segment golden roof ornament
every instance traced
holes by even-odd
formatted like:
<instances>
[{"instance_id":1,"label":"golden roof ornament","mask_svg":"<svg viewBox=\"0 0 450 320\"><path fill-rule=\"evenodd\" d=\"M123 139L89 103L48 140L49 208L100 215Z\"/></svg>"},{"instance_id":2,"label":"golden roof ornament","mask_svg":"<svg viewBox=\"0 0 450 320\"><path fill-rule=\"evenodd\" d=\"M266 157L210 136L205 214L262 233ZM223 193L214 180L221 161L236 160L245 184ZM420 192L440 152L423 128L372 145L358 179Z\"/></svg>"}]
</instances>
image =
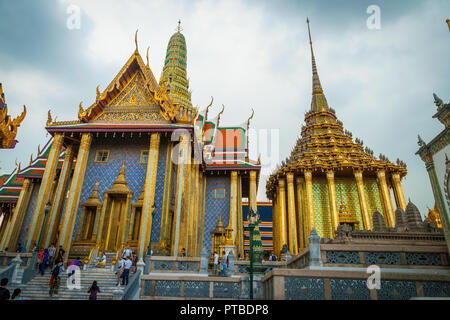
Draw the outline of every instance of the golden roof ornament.
<instances>
[{"instance_id":1,"label":"golden roof ornament","mask_svg":"<svg viewBox=\"0 0 450 320\"><path fill-rule=\"evenodd\" d=\"M218 115L217 118L218 116L217 121L217 127L218 129L221 115L224 111L225 106L222 104L223 107L221 111Z\"/></svg>"},{"instance_id":2,"label":"golden roof ornament","mask_svg":"<svg viewBox=\"0 0 450 320\"><path fill-rule=\"evenodd\" d=\"M100 95L99 84L96 88L96 98L97 100L100 99L101 93Z\"/></svg>"},{"instance_id":3,"label":"golden roof ornament","mask_svg":"<svg viewBox=\"0 0 450 320\"><path fill-rule=\"evenodd\" d=\"M149 54L148 56L149 52L149 47L147 48L146 57L146 67L149 67Z\"/></svg>"},{"instance_id":4,"label":"golden roof ornament","mask_svg":"<svg viewBox=\"0 0 450 320\"><path fill-rule=\"evenodd\" d=\"M133 192L127 187L127 182L125 178L125 161L123 161L122 164L119 174L113 185L107 192L110 193L120 193L124 194L131 193Z\"/></svg>"},{"instance_id":5,"label":"golden roof ornament","mask_svg":"<svg viewBox=\"0 0 450 320\"><path fill-rule=\"evenodd\" d=\"M48 113L48 118L46 124L48 126L50 126L52 122L51 110L49 110Z\"/></svg>"},{"instance_id":6,"label":"golden roof ornament","mask_svg":"<svg viewBox=\"0 0 450 320\"><path fill-rule=\"evenodd\" d=\"M97 179L93 190L90 196L87 201L82 205L87 206L93 206L97 207L102 205L103 204L99 201L98 194L98 188L99 182Z\"/></svg>"},{"instance_id":7,"label":"golden roof ornament","mask_svg":"<svg viewBox=\"0 0 450 320\"><path fill-rule=\"evenodd\" d=\"M138 53L138 43L137 38L138 28L135 33L135 45L136 47L135 52Z\"/></svg>"},{"instance_id":8,"label":"golden roof ornament","mask_svg":"<svg viewBox=\"0 0 450 320\"><path fill-rule=\"evenodd\" d=\"M446 23L448 24L449 31L450 33L450 19L446 19Z\"/></svg>"}]
</instances>

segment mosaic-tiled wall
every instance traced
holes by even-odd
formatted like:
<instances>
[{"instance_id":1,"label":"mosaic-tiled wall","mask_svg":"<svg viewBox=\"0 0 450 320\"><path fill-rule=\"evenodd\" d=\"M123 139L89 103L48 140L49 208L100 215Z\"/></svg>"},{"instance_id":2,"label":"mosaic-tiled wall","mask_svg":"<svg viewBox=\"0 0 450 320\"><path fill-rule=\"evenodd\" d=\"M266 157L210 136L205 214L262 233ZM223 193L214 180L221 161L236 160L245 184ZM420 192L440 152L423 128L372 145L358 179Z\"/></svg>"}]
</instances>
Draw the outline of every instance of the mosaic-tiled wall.
<instances>
[{"instance_id":1,"label":"mosaic-tiled wall","mask_svg":"<svg viewBox=\"0 0 450 320\"><path fill-rule=\"evenodd\" d=\"M103 203L104 192L110 188L118 177L123 161L125 161L125 177L128 188L133 192L132 203L136 202L142 192L145 181L145 177L147 169L147 163L140 163L141 151L149 149L149 138L145 135L141 138L106 138L94 139L91 146L87 163L79 205L72 241L74 241L81 214L81 206L90 196L97 180L99 181L98 189L99 201ZM156 208L155 220L160 221L162 202L162 193L164 181L164 175L166 143L161 138L156 186L155 202ZM96 150L109 150L110 152L107 163L95 163ZM154 240L159 234L159 229L160 223L154 223Z\"/></svg>"},{"instance_id":2,"label":"mosaic-tiled wall","mask_svg":"<svg viewBox=\"0 0 450 320\"><path fill-rule=\"evenodd\" d=\"M357 188L356 180L352 178L346 178L336 177L335 182L337 205L338 211L342 201L342 203L346 206L348 213L349 213L355 216L359 223L358 228L360 230L364 228L364 226L361 212L358 193Z\"/></svg>"},{"instance_id":3,"label":"mosaic-tiled wall","mask_svg":"<svg viewBox=\"0 0 450 320\"><path fill-rule=\"evenodd\" d=\"M20 233L19 239L18 243L25 244L25 242L27 234L31 221L32 216L35 206L40 186L40 182L34 184L30 200L25 216L21 232Z\"/></svg>"},{"instance_id":4,"label":"mosaic-tiled wall","mask_svg":"<svg viewBox=\"0 0 450 320\"><path fill-rule=\"evenodd\" d=\"M326 177L313 176L313 181L312 185L313 193L313 201L314 209L315 225L317 229L317 233L322 237L326 237L331 238L331 232L332 228L331 221L331 213L330 211L329 200L328 183Z\"/></svg>"},{"instance_id":5,"label":"mosaic-tiled wall","mask_svg":"<svg viewBox=\"0 0 450 320\"><path fill-rule=\"evenodd\" d=\"M376 211L380 212L384 216L383 212L383 208L378 187L376 178L374 177L364 177L364 185L367 201L367 202L369 209L369 213L370 219L372 219L373 213Z\"/></svg>"},{"instance_id":6,"label":"mosaic-tiled wall","mask_svg":"<svg viewBox=\"0 0 450 320\"><path fill-rule=\"evenodd\" d=\"M207 176L206 181L205 204L205 212L203 234L203 245L209 253L211 249L211 232L216 226L219 219L219 212L221 215L223 224L225 228L228 226L230 207L230 176ZM214 194L214 189L225 189L225 199L215 199Z\"/></svg>"}]
</instances>

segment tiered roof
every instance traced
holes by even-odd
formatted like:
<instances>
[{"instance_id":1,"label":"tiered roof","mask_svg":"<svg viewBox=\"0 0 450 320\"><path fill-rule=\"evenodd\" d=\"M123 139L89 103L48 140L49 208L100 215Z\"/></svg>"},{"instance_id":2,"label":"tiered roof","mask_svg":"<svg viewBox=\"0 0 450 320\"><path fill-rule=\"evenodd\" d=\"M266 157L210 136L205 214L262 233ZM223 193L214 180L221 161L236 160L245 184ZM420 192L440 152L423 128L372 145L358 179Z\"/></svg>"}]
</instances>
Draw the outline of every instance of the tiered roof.
<instances>
[{"instance_id":1,"label":"tiered roof","mask_svg":"<svg viewBox=\"0 0 450 320\"><path fill-rule=\"evenodd\" d=\"M334 109L329 107L321 85L316 65L309 26L309 20L307 20L312 62L312 98L310 111L305 113L305 125L302 126L301 135L297 140L296 144L291 153L282 163L269 178L266 187L266 193L269 200L274 198L278 178L289 172L301 173L307 170L314 172L324 172L331 170L345 174L352 174L353 170L361 170L367 175L375 175L378 169L384 169L387 173L392 172L398 173L402 177L407 175L406 164L398 159L395 165L385 156L380 154L379 159L375 158L371 149L363 146L363 141L359 139L353 140L352 133L344 129L343 124L337 117Z\"/></svg>"}]
</instances>

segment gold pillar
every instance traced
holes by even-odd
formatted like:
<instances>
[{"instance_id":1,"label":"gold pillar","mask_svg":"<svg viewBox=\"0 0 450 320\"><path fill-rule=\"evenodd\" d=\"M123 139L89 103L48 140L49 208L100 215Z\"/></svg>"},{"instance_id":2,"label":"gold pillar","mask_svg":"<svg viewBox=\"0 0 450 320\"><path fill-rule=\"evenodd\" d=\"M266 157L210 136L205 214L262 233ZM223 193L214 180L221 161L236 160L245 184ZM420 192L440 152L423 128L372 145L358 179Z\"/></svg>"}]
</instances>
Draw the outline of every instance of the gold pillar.
<instances>
[{"instance_id":1,"label":"gold pillar","mask_svg":"<svg viewBox=\"0 0 450 320\"><path fill-rule=\"evenodd\" d=\"M0 246L0 250L4 250L6 247L10 251L15 251L20 233L26 213L31 195L33 189L33 185L30 179L26 178L23 183L21 191L13 213L12 219L10 219L7 228L6 232L1 240Z\"/></svg>"},{"instance_id":2,"label":"gold pillar","mask_svg":"<svg viewBox=\"0 0 450 320\"><path fill-rule=\"evenodd\" d=\"M237 217L238 217L237 229L238 251L241 258L245 257L244 256L244 247L243 240L244 242L243 229L243 222L242 201L242 176L238 174L238 204L237 202L238 213Z\"/></svg>"},{"instance_id":3,"label":"gold pillar","mask_svg":"<svg viewBox=\"0 0 450 320\"><path fill-rule=\"evenodd\" d=\"M152 206L154 205L155 191L157 172L160 138L160 133L151 133L149 152L146 177L144 187L144 195L140 226L140 233L138 245L138 253L139 259L141 262L148 246L151 241L150 236L152 224Z\"/></svg>"},{"instance_id":4,"label":"gold pillar","mask_svg":"<svg viewBox=\"0 0 450 320\"><path fill-rule=\"evenodd\" d=\"M160 249L166 249L167 243L166 244L167 239L170 239L170 235L168 234L170 231L169 220L170 210L169 212L170 202L170 197L172 173L172 153L173 145L170 141L167 143L166 164L166 170L164 187L163 204L161 215L160 242L160 246L159 244Z\"/></svg>"},{"instance_id":5,"label":"gold pillar","mask_svg":"<svg viewBox=\"0 0 450 320\"><path fill-rule=\"evenodd\" d=\"M257 187L256 180L257 172L255 171L250 171L250 183L249 202L249 210L253 209L256 213L257 209Z\"/></svg>"},{"instance_id":6,"label":"gold pillar","mask_svg":"<svg viewBox=\"0 0 450 320\"><path fill-rule=\"evenodd\" d=\"M286 177L287 181L287 192L288 198L287 196L288 206L288 241L290 253L294 255L298 254L298 243L297 226L295 206L294 178L294 173L287 173Z\"/></svg>"},{"instance_id":7,"label":"gold pillar","mask_svg":"<svg viewBox=\"0 0 450 320\"><path fill-rule=\"evenodd\" d=\"M84 133L82 136L75 167L63 216L61 226L61 230L58 241L58 245L62 246L66 251L65 262L69 255L74 227L81 194L81 189L83 184L85 173L90 147L92 140L92 133Z\"/></svg>"},{"instance_id":8,"label":"gold pillar","mask_svg":"<svg viewBox=\"0 0 450 320\"><path fill-rule=\"evenodd\" d=\"M175 197L175 205L173 219L174 223L172 224L174 225L172 241L171 246L171 256L177 256L180 251L182 247L182 237L180 237L180 233L182 229L182 225L181 217L183 213L183 195L185 188L185 176L186 168L189 166L188 161L189 157L188 150L190 139L188 136L180 136L180 142L175 149L178 153L177 158L178 163L177 170L177 177Z\"/></svg>"},{"instance_id":9,"label":"gold pillar","mask_svg":"<svg viewBox=\"0 0 450 320\"><path fill-rule=\"evenodd\" d=\"M189 214L189 229L187 246L186 250L188 256L195 256L194 250L195 242L195 233L194 229L195 223L194 224L195 218L195 204L197 184L196 183L197 165L191 162L191 166L190 187L190 191Z\"/></svg>"},{"instance_id":10,"label":"gold pillar","mask_svg":"<svg viewBox=\"0 0 450 320\"><path fill-rule=\"evenodd\" d=\"M384 205L386 212L385 211L385 216L387 219L387 226L390 227L394 227L395 225L395 216L392 202L391 202L389 189L387 185L386 179L385 172L384 170L378 170L377 173L381 189L382 197Z\"/></svg>"},{"instance_id":11,"label":"gold pillar","mask_svg":"<svg viewBox=\"0 0 450 320\"><path fill-rule=\"evenodd\" d=\"M278 226L277 222L278 216L278 204L277 200L278 192L276 192L276 196L274 198L272 202L272 240L273 244L272 245L274 254L278 256L279 254L278 242L279 236Z\"/></svg>"},{"instance_id":12,"label":"gold pillar","mask_svg":"<svg viewBox=\"0 0 450 320\"><path fill-rule=\"evenodd\" d=\"M372 230L372 223L370 215L368 208L366 196L363 181L363 175L361 170L355 170L354 174L357 184L357 188L359 201L363 219L364 225L364 229L367 230Z\"/></svg>"},{"instance_id":13,"label":"gold pillar","mask_svg":"<svg viewBox=\"0 0 450 320\"><path fill-rule=\"evenodd\" d=\"M399 174L397 173L393 173L392 175L393 185L394 183L393 188L396 198L398 199L399 205L401 208L401 209L405 211L406 209L406 203L403 190L401 184L401 179Z\"/></svg>"},{"instance_id":14,"label":"gold pillar","mask_svg":"<svg viewBox=\"0 0 450 320\"><path fill-rule=\"evenodd\" d=\"M29 228L25 247L27 251L33 249L31 246L33 242L36 242L43 222L45 206L49 199L51 188L55 175L60 153L64 138L63 133L56 133L53 139L52 146L49 155L48 155L45 169L39 190L38 195Z\"/></svg>"},{"instance_id":15,"label":"gold pillar","mask_svg":"<svg viewBox=\"0 0 450 320\"><path fill-rule=\"evenodd\" d=\"M330 237L334 238L336 230L339 225L339 221L336 196L336 191L334 177L334 172L330 170L328 170L326 175L327 175L329 198L331 213L332 231Z\"/></svg>"},{"instance_id":16,"label":"gold pillar","mask_svg":"<svg viewBox=\"0 0 450 320\"><path fill-rule=\"evenodd\" d=\"M72 170L73 158L74 157L73 150L73 146L69 145L66 149L66 153L62 167L52 206L48 219L45 236L44 243L44 247L47 248L56 236L57 229L65 196L68 181Z\"/></svg>"},{"instance_id":17,"label":"gold pillar","mask_svg":"<svg viewBox=\"0 0 450 320\"><path fill-rule=\"evenodd\" d=\"M199 256L198 249L197 251L198 246L198 242L199 212L199 204L200 194L199 171L199 166L200 165L196 164L194 166L195 170L194 187L195 190L194 195L194 202L193 227L192 244L191 248L192 252L192 256L196 256L195 257Z\"/></svg>"},{"instance_id":18,"label":"gold pillar","mask_svg":"<svg viewBox=\"0 0 450 320\"><path fill-rule=\"evenodd\" d=\"M303 192L304 178L300 177L296 177L297 207L297 219L298 233L299 251L301 251L306 245L304 239L306 233L305 229L306 225L306 221L304 211L304 206L303 204L304 196Z\"/></svg>"},{"instance_id":19,"label":"gold pillar","mask_svg":"<svg viewBox=\"0 0 450 320\"><path fill-rule=\"evenodd\" d=\"M238 194L237 185L238 175L237 171L232 171L231 173L230 186L230 211L228 227L229 229L231 225L232 231L232 241L234 252L235 258L237 255L236 251L237 235L237 202Z\"/></svg>"},{"instance_id":20,"label":"gold pillar","mask_svg":"<svg viewBox=\"0 0 450 320\"><path fill-rule=\"evenodd\" d=\"M197 251L200 252L203 248L203 240L204 228L205 206L206 182L206 174L205 176L201 170L200 173L201 192L200 199L200 209L199 213L200 217L199 217L198 236L199 240L198 241L198 247Z\"/></svg>"},{"instance_id":21,"label":"gold pillar","mask_svg":"<svg viewBox=\"0 0 450 320\"><path fill-rule=\"evenodd\" d=\"M313 201L312 177L312 172L308 170L304 172L305 180L306 197L307 205L306 204L307 211L308 221L307 230L307 234L304 236L307 240L313 228L317 231L315 224L314 208Z\"/></svg>"},{"instance_id":22,"label":"gold pillar","mask_svg":"<svg viewBox=\"0 0 450 320\"><path fill-rule=\"evenodd\" d=\"M286 200L285 180L284 178L280 178L278 182L279 184L279 210L280 208L279 214L279 218L278 222L280 222L280 227L279 225L280 233L280 239L281 243L280 244L282 248L284 244L288 244L287 235L287 230L286 211L286 207L285 198Z\"/></svg>"},{"instance_id":23,"label":"gold pillar","mask_svg":"<svg viewBox=\"0 0 450 320\"><path fill-rule=\"evenodd\" d=\"M187 153L185 167L185 181L184 179L185 187L185 193L183 193L184 210L182 212L181 221L180 252L182 248L187 249L189 228L190 214L191 187L191 174L192 168L191 153L190 142L187 147Z\"/></svg>"}]
</instances>

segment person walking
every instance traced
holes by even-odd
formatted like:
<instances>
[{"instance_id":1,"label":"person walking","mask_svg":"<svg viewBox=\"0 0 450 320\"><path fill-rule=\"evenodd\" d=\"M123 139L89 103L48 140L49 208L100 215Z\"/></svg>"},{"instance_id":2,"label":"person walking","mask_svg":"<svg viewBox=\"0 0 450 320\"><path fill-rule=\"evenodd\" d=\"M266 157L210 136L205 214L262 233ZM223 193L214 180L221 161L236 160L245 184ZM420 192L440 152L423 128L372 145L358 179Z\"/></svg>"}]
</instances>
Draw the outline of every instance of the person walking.
<instances>
[{"instance_id":1,"label":"person walking","mask_svg":"<svg viewBox=\"0 0 450 320\"><path fill-rule=\"evenodd\" d=\"M45 249L43 254L42 263L41 261L39 268L40 266L40 271L42 276L43 276L45 272L45 268L48 260L49 254L48 256L48 251L49 250Z\"/></svg>"},{"instance_id":2,"label":"person walking","mask_svg":"<svg viewBox=\"0 0 450 320\"><path fill-rule=\"evenodd\" d=\"M54 261L56 250L56 248L53 243L52 243L50 247L48 249L49 261L48 259L49 265L53 265L55 261Z\"/></svg>"},{"instance_id":3,"label":"person walking","mask_svg":"<svg viewBox=\"0 0 450 320\"><path fill-rule=\"evenodd\" d=\"M89 296L89 300L97 300L97 293L99 293L101 292L100 289L97 284L97 281L93 281L92 285L90 286L88 290Z\"/></svg>"},{"instance_id":4,"label":"person walking","mask_svg":"<svg viewBox=\"0 0 450 320\"><path fill-rule=\"evenodd\" d=\"M36 266L36 270L39 271L44 257L44 250L42 247L38 253L38 257Z\"/></svg>"},{"instance_id":5,"label":"person walking","mask_svg":"<svg viewBox=\"0 0 450 320\"><path fill-rule=\"evenodd\" d=\"M57 257L55 263L56 264L60 261L58 260L64 261L65 251L61 245L60 245L58 250Z\"/></svg>"},{"instance_id":6,"label":"person walking","mask_svg":"<svg viewBox=\"0 0 450 320\"><path fill-rule=\"evenodd\" d=\"M125 260L124 265L123 278L122 285L123 285L127 286L128 284L129 278L129 274L130 268L132 264L132 263L128 256Z\"/></svg>"},{"instance_id":7,"label":"person walking","mask_svg":"<svg viewBox=\"0 0 450 320\"><path fill-rule=\"evenodd\" d=\"M59 290L61 276L64 271L63 261L61 260L60 259L53 269L52 272L50 280L50 287L49 294L51 298L54 294L58 294L58 290Z\"/></svg>"},{"instance_id":8,"label":"person walking","mask_svg":"<svg viewBox=\"0 0 450 320\"><path fill-rule=\"evenodd\" d=\"M181 257L186 257L186 249L184 248L182 248L181 255Z\"/></svg>"},{"instance_id":9,"label":"person walking","mask_svg":"<svg viewBox=\"0 0 450 320\"><path fill-rule=\"evenodd\" d=\"M123 257L124 259L128 257L132 258L131 257L132 251L130 248L130 245L127 245L127 246L123 253Z\"/></svg>"},{"instance_id":10,"label":"person walking","mask_svg":"<svg viewBox=\"0 0 450 320\"><path fill-rule=\"evenodd\" d=\"M214 276L217 276L218 272L219 258L219 256L217 252L215 250L214 254L213 263L214 263L214 267L213 272Z\"/></svg>"},{"instance_id":11,"label":"person walking","mask_svg":"<svg viewBox=\"0 0 450 320\"><path fill-rule=\"evenodd\" d=\"M117 284L119 287L121 280L124 270L125 264L125 260L121 257L118 263L118 269L116 273L117 277Z\"/></svg>"},{"instance_id":12,"label":"person walking","mask_svg":"<svg viewBox=\"0 0 450 320\"><path fill-rule=\"evenodd\" d=\"M69 269L68 278L72 277L75 274L77 266L79 268L81 264L80 259L78 256L71 264L68 269ZM75 278L72 278L72 283L74 284L75 282Z\"/></svg>"},{"instance_id":13,"label":"person walking","mask_svg":"<svg viewBox=\"0 0 450 320\"><path fill-rule=\"evenodd\" d=\"M16 253L22 253L26 250L25 249L21 244L22 243L18 243L17 247L16 248Z\"/></svg>"},{"instance_id":14,"label":"person walking","mask_svg":"<svg viewBox=\"0 0 450 320\"><path fill-rule=\"evenodd\" d=\"M6 278L2 278L0 282L0 300L9 300L10 298L10 293L8 289L6 287L8 283L8 279Z\"/></svg>"},{"instance_id":15,"label":"person walking","mask_svg":"<svg viewBox=\"0 0 450 320\"><path fill-rule=\"evenodd\" d=\"M221 267L222 271L221 272L221 276L226 276L226 272L227 266L228 257L225 251L223 251L222 256L221 263Z\"/></svg>"},{"instance_id":16,"label":"person walking","mask_svg":"<svg viewBox=\"0 0 450 320\"><path fill-rule=\"evenodd\" d=\"M135 273L137 269L137 266L138 258L135 252L132 252L132 254L131 258L132 264L130 268L130 273Z\"/></svg>"},{"instance_id":17,"label":"person walking","mask_svg":"<svg viewBox=\"0 0 450 320\"><path fill-rule=\"evenodd\" d=\"M24 299L21 295L21 290L20 288L16 288L13 292L12 297L11 295L11 300L24 300Z\"/></svg>"}]
</instances>

